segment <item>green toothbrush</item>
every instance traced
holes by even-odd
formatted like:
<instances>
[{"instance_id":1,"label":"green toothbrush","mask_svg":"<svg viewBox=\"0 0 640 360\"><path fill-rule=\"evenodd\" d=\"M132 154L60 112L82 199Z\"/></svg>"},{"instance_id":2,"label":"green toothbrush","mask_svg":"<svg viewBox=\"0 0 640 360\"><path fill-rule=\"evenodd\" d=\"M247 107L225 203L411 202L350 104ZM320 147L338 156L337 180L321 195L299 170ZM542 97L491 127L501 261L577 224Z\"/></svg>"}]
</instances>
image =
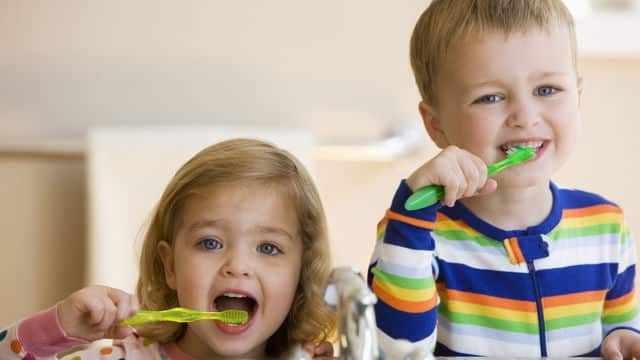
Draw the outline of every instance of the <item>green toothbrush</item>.
<instances>
[{"instance_id":1,"label":"green toothbrush","mask_svg":"<svg viewBox=\"0 0 640 360\"><path fill-rule=\"evenodd\" d=\"M230 324L242 324L248 322L248 312L243 310L227 310L219 312L205 312L179 307L161 311L145 310L141 310L133 316L119 323L119 326L137 325L152 322L163 321L167 321L185 323L200 320L218 320Z\"/></svg>"},{"instance_id":2,"label":"green toothbrush","mask_svg":"<svg viewBox=\"0 0 640 360\"><path fill-rule=\"evenodd\" d=\"M419 189L410 196L405 203L405 209L411 211L425 208L434 204L444 197L444 188L440 185L433 184ZM496 163L488 165L487 169L488 177L492 176L496 173L508 167L523 163L532 158L535 154L535 148L529 147L516 147L516 150L510 154L504 159Z\"/></svg>"}]
</instances>

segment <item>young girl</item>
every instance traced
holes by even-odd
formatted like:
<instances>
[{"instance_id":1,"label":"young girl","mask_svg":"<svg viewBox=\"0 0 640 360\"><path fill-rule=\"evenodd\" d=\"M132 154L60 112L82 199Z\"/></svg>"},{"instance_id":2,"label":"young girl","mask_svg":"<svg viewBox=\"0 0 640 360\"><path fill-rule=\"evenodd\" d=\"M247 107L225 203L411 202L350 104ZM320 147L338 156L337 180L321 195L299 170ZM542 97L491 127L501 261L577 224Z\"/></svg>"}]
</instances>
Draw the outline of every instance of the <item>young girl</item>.
<instances>
[{"instance_id":1,"label":"young girl","mask_svg":"<svg viewBox=\"0 0 640 360\"><path fill-rule=\"evenodd\" d=\"M332 355L332 349L327 340L334 330L335 319L322 302L322 291L330 266L325 215L315 186L303 166L288 152L258 140L236 139L215 144L198 153L178 171L164 192L154 212L142 248L137 296L109 287L91 286L74 293L54 307L23 320L5 330L0 330L0 359L196 359L280 357L295 345L303 345L312 355ZM185 324L161 322L130 328L115 325L138 312L139 308L161 310L178 306L205 311L240 309L249 312L249 321L241 325L230 325L217 321L198 321ZM118 339L105 345L93 344L78 351L78 346L105 339Z\"/></svg>"}]
</instances>

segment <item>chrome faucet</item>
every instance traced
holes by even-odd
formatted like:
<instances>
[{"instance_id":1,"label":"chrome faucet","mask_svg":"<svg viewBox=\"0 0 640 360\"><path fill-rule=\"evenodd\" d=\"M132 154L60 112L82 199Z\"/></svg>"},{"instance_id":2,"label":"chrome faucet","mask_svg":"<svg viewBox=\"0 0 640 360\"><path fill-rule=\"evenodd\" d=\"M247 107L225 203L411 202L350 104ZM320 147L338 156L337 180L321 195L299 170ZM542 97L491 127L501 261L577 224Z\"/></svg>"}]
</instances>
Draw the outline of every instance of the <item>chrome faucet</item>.
<instances>
[{"instance_id":1,"label":"chrome faucet","mask_svg":"<svg viewBox=\"0 0 640 360\"><path fill-rule=\"evenodd\" d=\"M340 350L339 359L346 360L380 360L384 358L379 348L375 318L373 306L377 301L377 297L368 287L358 270L351 267L339 267L332 270L324 294L324 300L326 304L337 311L339 344Z\"/></svg>"}]
</instances>

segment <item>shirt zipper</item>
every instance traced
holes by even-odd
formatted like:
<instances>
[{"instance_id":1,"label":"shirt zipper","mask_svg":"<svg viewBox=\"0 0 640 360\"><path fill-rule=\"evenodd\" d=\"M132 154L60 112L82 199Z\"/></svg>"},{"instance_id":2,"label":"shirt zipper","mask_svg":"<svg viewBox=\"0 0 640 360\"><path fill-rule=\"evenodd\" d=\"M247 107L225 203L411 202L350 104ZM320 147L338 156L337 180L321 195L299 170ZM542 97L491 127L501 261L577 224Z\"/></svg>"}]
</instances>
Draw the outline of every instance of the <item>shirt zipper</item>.
<instances>
[{"instance_id":1,"label":"shirt zipper","mask_svg":"<svg viewBox=\"0 0 640 360\"><path fill-rule=\"evenodd\" d=\"M541 300L540 290L536 275L536 269L534 265L533 260L528 260L527 263L528 270L532 280L534 286L537 311L538 320L539 326L539 332L541 352L542 357L547 357L547 351L545 331L545 327L543 311Z\"/></svg>"}]
</instances>

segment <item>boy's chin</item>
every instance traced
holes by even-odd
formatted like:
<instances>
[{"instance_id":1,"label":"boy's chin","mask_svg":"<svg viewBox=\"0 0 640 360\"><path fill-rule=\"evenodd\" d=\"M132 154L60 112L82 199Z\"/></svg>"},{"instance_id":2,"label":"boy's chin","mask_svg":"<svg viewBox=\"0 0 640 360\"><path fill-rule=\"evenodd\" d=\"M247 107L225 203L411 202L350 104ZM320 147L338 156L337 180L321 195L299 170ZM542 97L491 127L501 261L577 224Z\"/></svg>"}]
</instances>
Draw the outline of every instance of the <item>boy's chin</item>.
<instances>
[{"instance_id":1,"label":"boy's chin","mask_svg":"<svg viewBox=\"0 0 640 360\"><path fill-rule=\"evenodd\" d=\"M519 176L515 178L506 179L502 181L498 181L498 189L502 188L505 189L521 190L533 188L544 187L549 187L550 177L535 176L537 175L528 176L524 175L525 176Z\"/></svg>"}]
</instances>

